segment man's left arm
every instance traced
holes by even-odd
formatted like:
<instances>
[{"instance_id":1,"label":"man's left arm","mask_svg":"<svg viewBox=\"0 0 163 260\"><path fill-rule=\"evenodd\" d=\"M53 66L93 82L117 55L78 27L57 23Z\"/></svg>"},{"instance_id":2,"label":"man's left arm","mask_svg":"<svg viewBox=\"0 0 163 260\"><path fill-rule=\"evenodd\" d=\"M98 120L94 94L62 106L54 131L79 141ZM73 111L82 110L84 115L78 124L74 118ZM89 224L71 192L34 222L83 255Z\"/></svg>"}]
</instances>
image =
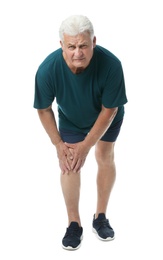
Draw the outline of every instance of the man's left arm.
<instances>
[{"instance_id":1,"label":"man's left arm","mask_svg":"<svg viewBox=\"0 0 163 260\"><path fill-rule=\"evenodd\" d=\"M73 158L71 166L71 169L75 172L79 172L81 168L84 164L86 158L90 150L104 134L108 128L109 128L115 117L117 112L118 108L106 108L103 106L102 105L102 109L97 119L88 135L86 137L84 141L74 144L65 143L68 147L73 149Z\"/></svg>"}]
</instances>

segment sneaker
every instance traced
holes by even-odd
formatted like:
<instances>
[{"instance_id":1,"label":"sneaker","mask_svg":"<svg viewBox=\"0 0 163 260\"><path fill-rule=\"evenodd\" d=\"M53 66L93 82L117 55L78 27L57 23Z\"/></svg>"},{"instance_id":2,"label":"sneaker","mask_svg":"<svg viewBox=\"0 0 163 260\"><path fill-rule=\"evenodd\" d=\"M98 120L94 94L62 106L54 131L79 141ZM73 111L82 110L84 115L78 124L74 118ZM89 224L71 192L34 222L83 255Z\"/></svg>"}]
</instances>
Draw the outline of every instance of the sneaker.
<instances>
[{"instance_id":1,"label":"sneaker","mask_svg":"<svg viewBox=\"0 0 163 260\"><path fill-rule=\"evenodd\" d=\"M65 249L70 250L74 250L78 249L81 245L81 244L83 229L81 226L80 228L77 222L71 222L69 227L67 229L65 235L62 240L62 247Z\"/></svg>"},{"instance_id":2,"label":"sneaker","mask_svg":"<svg viewBox=\"0 0 163 260\"><path fill-rule=\"evenodd\" d=\"M97 237L101 240L105 241L109 241L114 239L114 231L110 225L109 222L108 218L107 220L104 213L101 213L99 214L97 219L95 219L95 215L94 214L93 223L93 232L96 233Z\"/></svg>"}]
</instances>

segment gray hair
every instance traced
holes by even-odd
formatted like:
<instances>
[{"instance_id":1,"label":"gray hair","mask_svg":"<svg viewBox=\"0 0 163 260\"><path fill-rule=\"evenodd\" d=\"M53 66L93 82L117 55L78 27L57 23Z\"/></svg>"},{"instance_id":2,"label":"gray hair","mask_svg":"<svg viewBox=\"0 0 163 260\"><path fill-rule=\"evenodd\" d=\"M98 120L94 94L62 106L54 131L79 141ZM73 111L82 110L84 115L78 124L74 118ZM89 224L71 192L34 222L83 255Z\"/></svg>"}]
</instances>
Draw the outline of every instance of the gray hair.
<instances>
[{"instance_id":1,"label":"gray hair","mask_svg":"<svg viewBox=\"0 0 163 260\"><path fill-rule=\"evenodd\" d=\"M86 16L80 15L72 15L64 20L61 24L59 31L59 36L61 41L63 41L64 35L65 34L69 35L70 36L75 36L82 33L88 32L90 35L91 39L93 39L94 35L94 30L93 26L91 22Z\"/></svg>"}]
</instances>

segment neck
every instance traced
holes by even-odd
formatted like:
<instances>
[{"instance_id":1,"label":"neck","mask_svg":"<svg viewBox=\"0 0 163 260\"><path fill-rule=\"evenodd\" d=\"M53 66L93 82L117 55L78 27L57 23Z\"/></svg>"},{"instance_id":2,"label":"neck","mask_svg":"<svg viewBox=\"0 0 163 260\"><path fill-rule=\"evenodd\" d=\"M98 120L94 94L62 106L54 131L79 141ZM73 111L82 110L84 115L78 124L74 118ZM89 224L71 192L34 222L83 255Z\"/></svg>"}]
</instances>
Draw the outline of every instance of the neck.
<instances>
[{"instance_id":1,"label":"neck","mask_svg":"<svg viewBox=\"0 0 163 260\"><path fill-rule=\"evenodd\" d=\"M78 74L84 71L84 68L80 67L78 68L70 68L71 70L74 74Z\"/></svg>"}]
</instances>

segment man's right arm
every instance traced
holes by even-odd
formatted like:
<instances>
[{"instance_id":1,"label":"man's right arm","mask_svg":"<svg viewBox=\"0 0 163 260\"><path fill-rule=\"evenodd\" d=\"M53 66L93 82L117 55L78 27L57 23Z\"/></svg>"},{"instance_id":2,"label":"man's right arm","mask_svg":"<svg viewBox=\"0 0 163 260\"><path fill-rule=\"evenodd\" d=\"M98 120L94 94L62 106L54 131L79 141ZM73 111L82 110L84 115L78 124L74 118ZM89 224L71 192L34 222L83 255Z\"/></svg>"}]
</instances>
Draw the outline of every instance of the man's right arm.
<instances>
[{"instance_id":1,"label":"man's right arm","mask_svg":"<svg viewBox=\"0 0 163 260\"><path fill-rule=\"evenodd\" d=\"M38 114L42 124L51 140L52 144L56 146L61 140L61 138L57 129L57 127L55 117L51 106L45 109L38 109Z\"/></svg>"},{"instance_id":2,"label":"man's right arm","mask_svg":"<svg viewBox=\"0 0 163 260\"><path fill-rule=\"evenodd\" d=\"M62 140L58 131L56 122L55 118L54 113L51 106L47 107L49 108L43 109L38 109L38 114L42 124L53 144L56 148L59 161L59 163L62 173L68 173L69 170L71 170L70 164L67 162L70 160L72 160L72 154L71 154L69 149L68 148L64 143Z\"/></svg>"}]
</instances>

